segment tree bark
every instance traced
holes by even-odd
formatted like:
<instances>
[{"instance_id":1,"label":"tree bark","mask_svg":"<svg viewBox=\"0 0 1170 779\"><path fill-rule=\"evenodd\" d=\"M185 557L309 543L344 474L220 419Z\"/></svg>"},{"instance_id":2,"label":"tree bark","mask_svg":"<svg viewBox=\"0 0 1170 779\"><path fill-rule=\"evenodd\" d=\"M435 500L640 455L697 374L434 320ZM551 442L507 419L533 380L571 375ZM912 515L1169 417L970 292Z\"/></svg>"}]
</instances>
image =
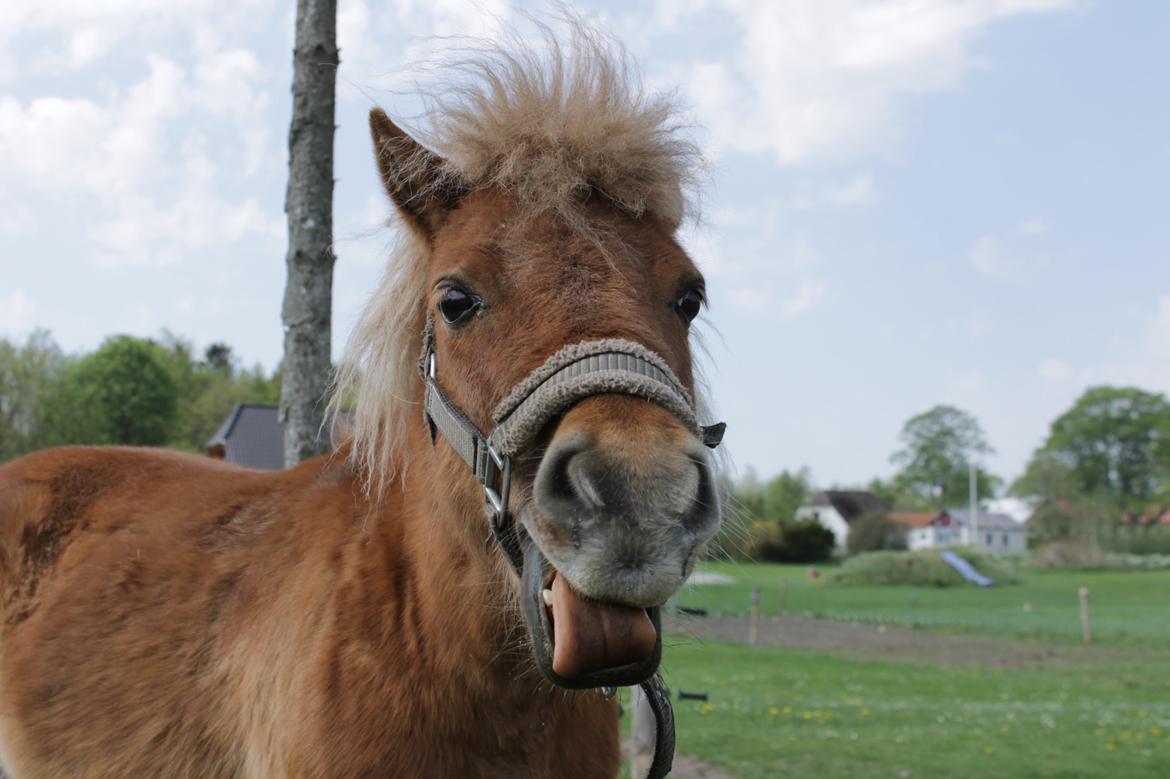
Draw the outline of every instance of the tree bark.
<instances>
[{"instance_id":1,"label":"tree bark","mask_svg":"<svg viewBox=\"0 0 1170 779\"><path fill-rule=\"evenodd\" d=\"M280 418L284 426L285 465L290 466L327 450L330 440L323 428L327 392L331 374L331 303L334 257L332 245L333 152L336 71L339 61L336 39L336 0L298 0L294 56L293 107L289 138L290 168L286 203L289 243L286 261L287 275L282 310L284 349Z\"/></svg>"}]
</instances>

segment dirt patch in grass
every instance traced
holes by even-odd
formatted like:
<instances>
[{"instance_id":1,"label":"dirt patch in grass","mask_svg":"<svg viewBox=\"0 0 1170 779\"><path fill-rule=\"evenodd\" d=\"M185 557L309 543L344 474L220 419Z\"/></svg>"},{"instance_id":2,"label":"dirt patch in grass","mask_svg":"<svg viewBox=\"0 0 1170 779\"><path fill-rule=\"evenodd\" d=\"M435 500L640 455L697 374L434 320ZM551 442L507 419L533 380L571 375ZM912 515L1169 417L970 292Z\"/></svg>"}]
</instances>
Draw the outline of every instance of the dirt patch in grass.
<instances>
[{"instance_id":1,"label":"dirt patch in grass","mask_svg":"<svg viewBox=\"0 0 1170 779\"><path fill-rule=\"evenodd\" d=\"M861 660L890 660L999 669L1031 668L1036 669L1078 667L1123 662L1144 662L1153 659L1165 659L1165 655L1153 651L1021 641L960 634L946 634L911 629L848 623L790 615L761 617L759 628L758 645L827 653ZM750 617L724 616L720 617L667 618L664 625L668 645L690 640L746 643L749 635Z\"/></svg>"}]
</instances>

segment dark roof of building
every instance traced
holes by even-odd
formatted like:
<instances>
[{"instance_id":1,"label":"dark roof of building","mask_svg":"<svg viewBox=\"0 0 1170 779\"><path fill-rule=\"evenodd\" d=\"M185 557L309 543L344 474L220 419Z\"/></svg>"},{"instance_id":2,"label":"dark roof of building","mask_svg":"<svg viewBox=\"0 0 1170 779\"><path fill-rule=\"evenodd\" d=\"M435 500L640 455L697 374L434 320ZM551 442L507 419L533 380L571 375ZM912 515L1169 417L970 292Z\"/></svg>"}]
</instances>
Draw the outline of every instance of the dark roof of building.
<instances>
[{"instance_id":1,"label":"dark roof of building","mask_svg":"<svg viewBox=\"0 0 1170 779\"><path fill-rule=\"evenodd\" d=\"M1025 525L1017 522L1007 514L978 511L977 516L979 530L1025 530ZM965 526L969 524L970 512L962 510L949 510L949 515L959 524Z\"/></svg>"},{"instance_id":2,"label":"dark roof of building","mask_svg":"<svg viewBox=\"0 0 1170 779\"><path fill-rule=\"evenodd\" d=\"M810 506L832 506L846 522L852 522L863 514L874 512L885 513L889 511L889 507L882 501L871 493L866 491L851 491L829 490L816 493L804 504Z\"/></svg>"},{"instance_id":3,"label":"dark roof of building","mask_svg":"<svg viewBox=\"0 0 1170 779\"><path fill-rule=\"evenodd\" d=\"M207 448L223 446L225 461L251 468L277 470L284 469L283 430L278 418L278 407L270 405L238 403L218 430L207 442Z\"/></svg>"}]
</instances>

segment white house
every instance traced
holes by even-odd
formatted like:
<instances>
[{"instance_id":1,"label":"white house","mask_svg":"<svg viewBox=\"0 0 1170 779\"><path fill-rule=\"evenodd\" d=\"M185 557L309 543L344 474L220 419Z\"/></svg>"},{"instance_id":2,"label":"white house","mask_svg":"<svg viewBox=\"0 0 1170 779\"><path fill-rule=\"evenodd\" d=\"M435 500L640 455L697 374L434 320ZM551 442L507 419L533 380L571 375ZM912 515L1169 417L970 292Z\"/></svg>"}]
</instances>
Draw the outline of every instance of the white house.
<instances>
[{"instance_id":1,"label":"white house","mask_svg":"<svg viewBox=\"0 0 1170 779\"><path fill-rule=\"evenodd\" d=\"M910 549L937 548L958 545L978 546L995 553L1024 553L1027 549L1027 528L1003 513L978 512L976 525L972 526L969 511L953 510L936 514L930 513L890 513L890 519L907 526L907 541Z\"/></svg>"},{"instance_id":2,"label":"white house","mask_svg":"<svg viewBox=\"0 0 1170 779\"><path fill-rule=\"evenodd\" d=\"M831 490L816 493L798 509L795 516L797 520L813 519L832 531L836 540L836 547L840 550L845 549L850 524L861 516L868 513L886 513L889 507L871 493L864 491L845 491Z\"/></svg>"}]
</instances>

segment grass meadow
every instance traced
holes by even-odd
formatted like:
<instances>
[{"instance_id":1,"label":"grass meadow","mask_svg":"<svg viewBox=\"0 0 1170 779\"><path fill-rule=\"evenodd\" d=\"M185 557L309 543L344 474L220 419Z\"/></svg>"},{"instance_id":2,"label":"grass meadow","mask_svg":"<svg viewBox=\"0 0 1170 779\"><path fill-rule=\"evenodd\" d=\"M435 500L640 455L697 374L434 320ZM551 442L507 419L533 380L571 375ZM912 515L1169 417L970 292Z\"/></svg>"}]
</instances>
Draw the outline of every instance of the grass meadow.
<instances>
[{"instance_id":1,"label":"grass meadow","mask_svg":"<svg viewBox=\"0 0 1170 779\"><path fill-rule=\"evenodd\" d=\"M787 582L787 609L798 614L952 632L955 642L975 634L997 637L1012 645L1059 645L1068 662L1020 668L844 658L833 651L800 651L670 636L662 671L671 688L707 692L708 702L676 701L678 751L742 779L785 776L824 779L967 779L1153 779L1170 776L1170 574L1163 572L1026 572L1024 584L1005 588L914 591L904 588L848 587L806 578L807 567L717 563L704 568L736 578L735 584L689 586L678 602L731 614L747 614L752 586L760 586L764 614L776 612L782 581ZM1097 642L1108 648L1081 661L1077 589L1086 585L1092 594Z\"/></svg>"},{"instance_id":2,"label":"grass meadow","mask_svg":"<svg viewBox=\"0 0 1170 779\"><path fill-rule=\"evenodd\" d=\"M836 620L1020 638L1035 641L1080 642L1079 587L1089 588L1093 637L1098 643L1170 647L1170 571L1096 571L1040 570L1023 572L1024 584L1001 587L934 588L843 586L829 581L832 567L820 568L821 577L810 579L807 566L722 562L704 564L700 570L733 577L735 584L686 586L675 599L677 604L705 608L717 614L749 614L752 587L761 589L761 609L764 614L776 614L783 596L788 613Z\"/></svg>"}]
</instances>

